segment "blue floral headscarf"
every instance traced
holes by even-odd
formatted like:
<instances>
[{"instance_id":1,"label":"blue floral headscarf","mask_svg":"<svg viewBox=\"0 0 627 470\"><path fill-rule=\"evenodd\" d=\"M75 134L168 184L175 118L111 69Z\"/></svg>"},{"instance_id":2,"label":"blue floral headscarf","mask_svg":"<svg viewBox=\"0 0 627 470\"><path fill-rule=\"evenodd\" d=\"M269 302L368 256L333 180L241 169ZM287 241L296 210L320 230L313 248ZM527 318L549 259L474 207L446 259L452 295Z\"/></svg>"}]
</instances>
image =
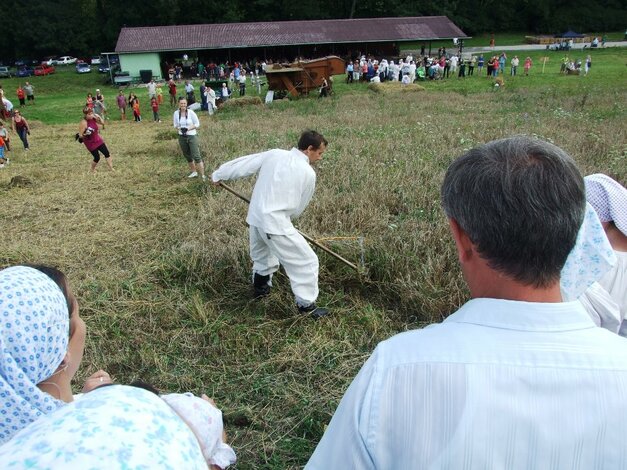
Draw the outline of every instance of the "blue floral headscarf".
<instances>
[{"instance_id":1,"label":"blue floral headscarf","mask_svg":"<svg viewBox=\"0 0 627 470\"><path fill-rule=\"evenodd\" d=\"M0 445L6 442L16 433L42 415L50 413L65 403L40 390L36 385L53 375L61 363L67 351L69 338L69 314L66 299L57 284L45 274L33 268L21 266L15 266L0 271Z\"/></svg>"}]
</instances>

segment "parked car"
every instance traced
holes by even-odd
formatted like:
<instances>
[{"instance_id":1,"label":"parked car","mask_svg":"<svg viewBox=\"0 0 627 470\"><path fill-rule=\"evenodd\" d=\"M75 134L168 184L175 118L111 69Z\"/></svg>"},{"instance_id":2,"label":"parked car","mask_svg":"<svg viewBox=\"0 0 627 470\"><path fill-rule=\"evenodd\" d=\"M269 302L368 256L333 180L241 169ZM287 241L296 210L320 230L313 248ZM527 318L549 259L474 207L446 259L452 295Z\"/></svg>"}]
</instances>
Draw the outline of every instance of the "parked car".
<instances>
[{"instance_id":1,"label":"parked car","mask_svg":"<svg viewBox=\"0 0 627 470\"><path fill-rule=\"evenodd\" d=\"M71 56L61 56L57 61L57 65L69 65L77 63L77 59Z\"/></svg>"},{"instance_id":2,"label":"parked car","mask_svg":"<svg viewBox=\"0 0 627 470\"><path fill-rule=\"evenodd\" d=\"M100 56L92 56L91 61L91 65L100 65L102 62L102 60Z\"/></svg>"},{"instance_id":3,"label":"parked car","mask_svg":"<svg viewBox=\"0 0 627 470\"><path fill-rule=\"evenodd\" d=\"M17 77L28 77L33 75L34 71L33 67L25 65L18 68L16 74Z\"/></svg>"},{"instance_id":4,"label":"parked car","mask_svg":"<svg viewBox=\"0 0 627 470\"><path fill-rule=\"evenodd\" d=\"M11 75L9 67L5 66L0 66L0 77L9 78L11 78L12 75Z\"/></svg>"},{"instance_id":5,"label":"parked car","mask_svg":"<svg viewBox=\"0 0 627 470\"><path fill-rule=\"evenodd\" d=\"M91 72L91 68L90 65L84 62L80 62L76 64L76 69L77 73L89 73Z\"/></svg>"},{"instance_id":6,"label":"parked car","mask_svg":"<svg viewBox=\"0 0 627 470\"><path fill-rule=\"evenodd\" d=\"M98 70L101 73L109 73L110 70L114 72L114 73L119 72L120 68L119 64L113 64L109 67L110 66L106 63L104 62L99 65Z\"/></svg>"},{"instance_id":7,"label":"parked car","mask_svg":"<svg viewBox=\"0 0 627 470\"><path fill-rule=\"evenodd\" d=\"M55 72L55 68L56 67L43 64L34 68L34 75L37 76L42 76L51 74Z\"/></svg>"},{"instance_id":8,"label":"parked car","mask_svg":"<svg viewBox=\"0 0 627 470\"><path fill-rule=\"evenodd\" d=\"M49 57L44 57L44 58L41 63L41 65L53 66L57 64L58 58L55 56L47 56Z\"/></svg>"}]
</instances>

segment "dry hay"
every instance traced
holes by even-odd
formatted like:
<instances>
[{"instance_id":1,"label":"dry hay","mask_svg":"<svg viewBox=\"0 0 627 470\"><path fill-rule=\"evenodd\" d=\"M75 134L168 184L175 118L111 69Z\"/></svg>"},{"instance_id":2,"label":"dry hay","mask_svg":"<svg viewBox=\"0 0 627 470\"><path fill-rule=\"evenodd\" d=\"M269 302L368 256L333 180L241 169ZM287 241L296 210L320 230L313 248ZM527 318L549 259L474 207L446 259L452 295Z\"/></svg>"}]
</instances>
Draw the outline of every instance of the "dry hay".
<instances>
[{"instance_id":1,"label":"dry hay","mask_svg":"<svg viewBox=\"0 0 627 470\"><path fill-rule=\"evenodd\" d=\"M242 107L252 105L262 105L263 103L259 96L245 96L236 99L228 100L222 105L225 107Z\"/></svg>"},{"instance_id":2,"label":"dry hay","mask_svg":"<svg viewBox=\"0 0 627 470\"><path fill-rule=\"evenodd\" d=\"M24 176L18 175L12 177L8 185L9 188L22 187L32 186L34 181L30 178Z\"/></svg>"},{"instance_id":3,"label":"dry hay","mask_svg":"<svg viewBox=\"0 0 627 470\"><path fill-rule=\"evenodd\" d=\"M368 89L376 93L388 94L391 93L399 93L416 92L423 91L426 89L420 85L416 84L411 84L407 85L397 81L387 81L389 82L377 83L371 83L368 85Z\"/></svg>"}]
</instances>

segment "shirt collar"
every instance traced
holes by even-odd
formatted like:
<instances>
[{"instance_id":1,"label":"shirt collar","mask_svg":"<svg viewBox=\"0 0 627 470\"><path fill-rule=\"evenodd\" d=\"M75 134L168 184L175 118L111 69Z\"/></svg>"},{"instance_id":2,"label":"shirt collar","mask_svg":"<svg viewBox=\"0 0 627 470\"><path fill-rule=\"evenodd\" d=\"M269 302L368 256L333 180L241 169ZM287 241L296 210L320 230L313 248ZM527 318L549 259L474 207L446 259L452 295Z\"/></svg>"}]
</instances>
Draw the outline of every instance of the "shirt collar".
<instances>
[{"instance_id":1,"label":"shirt collar","mask_svg":"<svg viewBox=\"0 0 627 470\"><path fill-rule=\"evenodd\" d=\"M308 163L309 163L309 157L296 147L291 148L291 152L297 155L301 158Z\"/></svg>"},{"instance_id":2,"label":"shirt collar","mask_svg":"<svg viewBox=\"0 0 627 470\"><path fill-rule=\"evenodd\" d=\"M525 331L548 332L565 331L592 328L596 326L579 301L556 303L544 303L528 302L486 298L471 299L456 312L447 318L445 322L467 323L496 328Z\"/></svg>"}]
</instances>

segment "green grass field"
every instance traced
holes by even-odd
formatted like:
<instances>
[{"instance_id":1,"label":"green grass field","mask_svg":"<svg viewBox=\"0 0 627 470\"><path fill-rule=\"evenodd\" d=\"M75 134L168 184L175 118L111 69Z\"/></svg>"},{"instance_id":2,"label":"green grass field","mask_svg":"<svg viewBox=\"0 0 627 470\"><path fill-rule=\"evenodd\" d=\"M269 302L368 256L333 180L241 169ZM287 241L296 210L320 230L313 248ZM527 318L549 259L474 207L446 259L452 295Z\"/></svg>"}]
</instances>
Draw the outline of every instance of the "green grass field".
<instances>
[{"instance_id":1,"label":"green grass field","mask_svg":"<svg viewBox=\"0 0 627 470\"><path fill-rule=\"evenodd\" d=\"M363 84L346 85L341 76L335 77L334 95L327 99L307 98L264 105L226 107L212 118L201 113L200 146L209 170L229 159L268 148L293 146L302 128L317 128L331 143L319 167L316 195L296 226L367 270L363 277L330 256L320 252L320 304L333 309L333 315L318 322L297 316L286 276L278 274L272 294L260 302L252 302L245 204L226 192L187 178L187 167L179 151L168 104L162 108L163 123L152 123L146 106L144 123L119 122L116 111L102 134L112 152L117 172L109 173L102 164L97 175L88 174L90 155L74 138L86 92L102 88L111 108L117 89L103 87L97 74L79 76L69 70L53 76L33 78L38 102L22 111L32 121L31 152L24 153L15 134L12 139L11 164L0 171L1 223L3 230L2 266L27 262L55 264L68 274L88 329L87 351L76 383L102 367L122 384L139 377L166 391L189 391L211 395L224 412L229 439L239 456L238 469L300 469L312 452L348 384L379 341L399 332L443 319L468 298L439 201L439 185L450 162L467 149L490 140L514 134L536 135L568 150L584 174L603 172L627 184L627 92L626 49L594 50L592 71L587 77L558 75L560 53L553 53L542 74L539 60L546 52L531 55L535 64L530 77L505 78L506 86L496 92L491 81L482 76L423 83L425 89L384 85L376 93ZM32 179L32 186L9 188L9 181L17 174ZM233 182L235 189L250 195L253 180ZM17 79L0 82L13 102Z\"/></svg>"}]
</instances>

